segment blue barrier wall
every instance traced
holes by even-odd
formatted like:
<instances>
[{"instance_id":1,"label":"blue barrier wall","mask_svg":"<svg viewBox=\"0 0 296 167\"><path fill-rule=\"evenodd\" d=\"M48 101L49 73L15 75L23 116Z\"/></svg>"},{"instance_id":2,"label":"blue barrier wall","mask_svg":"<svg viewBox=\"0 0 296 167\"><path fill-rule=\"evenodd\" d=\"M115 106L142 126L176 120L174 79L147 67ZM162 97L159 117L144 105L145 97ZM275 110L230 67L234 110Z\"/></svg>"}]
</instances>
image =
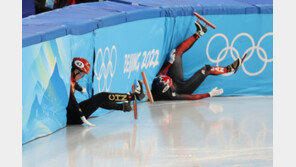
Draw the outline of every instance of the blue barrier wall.
<instances>
[{"instance_id":1,"label":"blue barrier wall","mask_svg":"<svg viewBox=\"0 0 296 167\"><path fill-rule=\"evenodd\" d=\"M70 70L69 65L71 65L71 54L69 37L64 37L23 48L22 69L22 139L23 143L39 136L42 136L53 132L66 125L66 108L69 96L70 78Z\"/></svg>"},{"instance_id":2,"label":"blue barrier wall","mask_svg":"<svg viewBox=\"0 0 296 167\"><path fill-rule=\"evenodd\" d=\"M241 57L246 52L250 53L242 67L236 75L214 76L209 76L195 93L205 93L217 86L224 89L224 96L231 95L272 95L273 85L272 45L273 39L272 1L262 1L261 5L258 1L233 0L213 1L187 0L183 1L171 0L149 1L125 1L92 3L73 5L62 9L23 18L23 103L23 120L22 124L23 132L23 143L43 135L49 134L66 125L66 109L69 95L71 62L73 57L85 57L92 65L91 73L79 81L80 85L87 88L87 93L76 92L75 96L79 102L84 100L101 91L120 92L128 92L135 79L141 79L140 72L145 71L150 84L165 60L170 51L195 32L194 22L197 18L192 15L195 11L203 15L218 27L214 30L209 28L207 33L199 39L189 51L184 54L183 59L184 77L189 78L193 73L206 64L224 66L233 62L237 57ZM92 115L97 116L108 112L100 109Z\"/></svg>"}]
</instances>

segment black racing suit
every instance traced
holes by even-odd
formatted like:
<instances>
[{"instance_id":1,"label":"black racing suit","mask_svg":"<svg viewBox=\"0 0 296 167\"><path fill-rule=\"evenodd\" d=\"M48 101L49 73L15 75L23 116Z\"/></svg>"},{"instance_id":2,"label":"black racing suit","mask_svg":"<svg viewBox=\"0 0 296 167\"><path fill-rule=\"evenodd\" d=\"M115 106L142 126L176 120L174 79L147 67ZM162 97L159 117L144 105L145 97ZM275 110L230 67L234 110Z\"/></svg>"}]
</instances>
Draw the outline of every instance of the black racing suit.
<instances>
[{"instance_id":1,"label":"black racing suit","mask_svg":"<svg viewBox=\"0 0 296 167\"><path fill-rule=\"evenodd\" d=\"M192 77L185 81L183 77L182 56L184 52L186 52L195 42L199 37L196 33L183 42L174 50L173 50L171 54L174 54L175 60L172 64L168 62L165 62L161 69L158 73L153 82L151 91L155 100L196 100L208 97L210 97L209 93L193 95L192 94L200 85L205 79L209 73L211 68L209 65L207 65L196 72ZM163 91L166 84L163 83L169 83L169 88L167 91ZM166 76L164 78L171 78L164 81L158 78L163 78L162 76Z\"/></svg>"},{"instance_id":2,"label":"black racing suit","mask_svg":"<svg viewBox=\"0 0 296 167\"><path fill-rule=\"evenodd\" d=\"M134 100L134 96L128 94L112 93L103 92L99 93L88 99L79 103L77 101L74 95L75 91L75 90L82 91L82 87L78 84L72 76L71 77L71 86L69 102L67 108L67 124L83 124L81 117L84 116L87 118L100 107L105 109L124 110L125 112L125 108L124 104L118 104L117 102L129 101Z\"/></svg>"}]
</instances>

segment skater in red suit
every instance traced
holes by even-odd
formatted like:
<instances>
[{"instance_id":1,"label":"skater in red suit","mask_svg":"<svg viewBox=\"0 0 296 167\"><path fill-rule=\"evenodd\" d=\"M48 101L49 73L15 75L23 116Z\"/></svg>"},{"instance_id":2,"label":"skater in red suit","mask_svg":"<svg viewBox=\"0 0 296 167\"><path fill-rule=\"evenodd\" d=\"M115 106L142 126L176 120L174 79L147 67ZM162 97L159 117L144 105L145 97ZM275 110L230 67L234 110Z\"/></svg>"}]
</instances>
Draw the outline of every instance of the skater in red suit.
<instances>
[{"instance_id":1,"label":"skater in red suit","mask_svg":"<svg viewBox=\"0 0 296 167\"><path fill-rule=\"evenodd\" d=\"M131 111L132 109L129 102L135 99L139 100L143 100L144 96L142 84L139 80L137 83L137 85L135 93L129 93L125 94L117 93L113 93L101 92L97 94L86 100L79 103L76 100L75 95L74 97L75 90L85 93L87 89L81 86L76 82L85 76L84 75L89 73L90 69L90 64L86 59L82 58L74 58L72 62L71 76L70 97L69 102L67 108L67 124L81 124L85 123L90 126L95 126L88 121L87 118L100 107L105 109L122 110L125 112ZM118 102L124 102L119 104Z\"/></svg>"},{"instance_id":2,"label":"skater in red suit","mask_svg":"<svg viewBox=\"0 0 296 167\"><path fill-rule=\"evenodd\" d=\"M221 95L223 93L223 89L217 89L217 87L211 90L209 93L191 95L200 85L204 81L207 76L212 75L219 75L231 72L236 73L242 63L242 59L238 58L235 62L231 64L226 67L213 67L209 65L206 65L196 72L192 77L185 81L183 78L182 55L205 33L207 32L207 28L200 24L198 20L195 23L197 30L192 36L188 38L184 41L175 49L170 53L169 61L165 62L164 64L153 81L152 88L151 92L155 100L194 100Z\"/></svg>"}]
</instances>

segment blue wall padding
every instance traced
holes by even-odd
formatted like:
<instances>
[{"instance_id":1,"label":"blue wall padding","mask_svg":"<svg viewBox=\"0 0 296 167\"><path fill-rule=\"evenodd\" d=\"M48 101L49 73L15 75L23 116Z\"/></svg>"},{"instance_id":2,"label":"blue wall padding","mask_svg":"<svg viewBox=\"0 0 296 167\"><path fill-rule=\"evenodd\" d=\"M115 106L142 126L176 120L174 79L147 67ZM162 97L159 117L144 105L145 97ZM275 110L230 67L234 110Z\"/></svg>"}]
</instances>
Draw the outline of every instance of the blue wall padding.
<instances>
[{"instance_id":1,"label":"blue wall padding","mask_svg":"<svg viewBox=\"0 0 296 167\"><path fill-rule=\"evenodd\" d=\"M72 59L70 48L70 41L68 35L64 37L49 41L36 44L22 49L23 58L22 59L22 143L24 143L41 136L49 134L65 126L66 124L66 107L69 101L70 83L70 67Z\"/></svg>"},{"instance_id":2,"label":"blue wall padding","mask_svg":"<svg viewBox=\"0 0 296 167\"><path fill-rule=\"evenodd\" d=\"M273 13L273 1L271 0L234 0L236 1L246 3L257 7L259 11L259 13L264 14L268 14Z\"/></svg>"},{"instance_id":3,"label":"blue wall padding","mask_svg":"<svg viewBox=\"0 0 296 167\"><path fill-rule=\"evenodd\" d=\"M156 1L144 0L110 0L113 1L131 4L132 3L136 5L154 7L159 7L163 9L164 10L168 10L172 8L173 7L185 8L189 8L189 7L197 9L198 12L203 15L210 14L240 14L244 13L246 14L259 13L261 12L260 8L261 6L265 8L264 12L269 11L269 13L272 13L272 0L256 1L232 0L186 0L182 1L178 0L169 0L171 1L165 0Z\"/></svg>"},{"instance_id":4,"label":"blue wall padding","mask_svg":"<svg viewBox=\"0 0 296 167\"><path fill-rule=\"evenodd\" d=\"M32 45L38 43L40 43L44 41L48 41L59 37L65 36L67 33L67 27L63 25L42 23L44 24L23 24L22 28L23 36L22 36L25 41L25 45L23 43L23 46L26 46Z\"/></svg>"},{"instance_id":5,"label":"blue wall padding","mask_svg":"<svg viewBox=\"0 0 296 167\"><path fill-rule=\"evenodd\" d=\"M96 29L115 25L127 22L144 19L162 17L172 17L192 15L193 12L197 12L203 15L228 14L251 14L260 13L271 14L273 8L269 1L264 1L261 3L256 1L224 0L187 0L183 1L175 0L163 0L159 1L143 0L115 0L119 2L115 2L110 1L95 3L88 3L68 6L62 9L56 10L25 18L22 21L23 25L22 29L23 31L22 46L25 47L34 44L50 40L70 34L75 35L81 35L95 30ZM133 2L139 5L132 5ZM41 35L41 41L39 40Z\"/></svg>"},{"instance_id":6,"label":"blue wall padding","mask_svg":"<svg viewBox=\"0 0 296 167\"><path fill-rule=\"evenodd\" d=\"M246 3L253 5L273 5L273 0L234 0L236 1ZM271 7L272 9L272 6Z\"/></svg>"}]
</instances>

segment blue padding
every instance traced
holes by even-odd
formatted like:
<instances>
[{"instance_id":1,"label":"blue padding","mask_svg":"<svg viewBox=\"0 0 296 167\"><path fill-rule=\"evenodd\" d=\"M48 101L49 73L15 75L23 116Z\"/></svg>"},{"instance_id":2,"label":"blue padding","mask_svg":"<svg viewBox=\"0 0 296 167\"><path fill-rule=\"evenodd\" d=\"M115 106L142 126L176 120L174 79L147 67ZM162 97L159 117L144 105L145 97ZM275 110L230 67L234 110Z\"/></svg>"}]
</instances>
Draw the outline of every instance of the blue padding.
<instances>
[{"instance_id":1,"label":"blue padding","mask_svg":"<svg viewBox=\"0 0 296 167\"><path fill-rule=\"evenodd\" d=\"M192 15L193 10L203 15L212 14L248 14L259 13L260 11L257 7L251 4L243 2L241 2L233 0L182 0L184 1L176 0L161 0L157 1L145 0L111 0L113 1L117 1L118 2L138 5L140 6L159 7L165 10L167 14L165 15L168 17L175 17L175 16L180 14L184 16L185 15Z\"/></svg>"},{"instance_id":2,"label":"blue padding","mask_svg":"<svg viewBox=\"0 0 296 167\"><path fill-rule=\"evenodd\" d=\"M273 13L273 9L272 5L266 4L257 4L259 5L255 5L259 7L261 15L262 14L272 14Z\"/></svg>"},{"instance_id":3,"label":"blue padding","mask_svg":"<svg viewBox=\"0 0 296 167\"><path fill-rule=\"evenodd\" d=\"M250 4L255 6L259 9L259 13L264 14L272 14L273 12L273 0L234 0L236 1L245 3Z\"/></svg>"},{"instance_id":4,"label":"blue padding","mask_svg":"<svg viewBox=\"0 0 296 167\"><path fill-rule=\"evenodd\" d=\"M130 4L142 6L149 6L158 7L162 6L162 7L179 6L190 6L195 5L197 4L196 0L164 0L132 0L110 0L113 1L120 2Z\"/></svg>"},{"instance_id":5,"label":"blue padding","mask_svg":"<svg viewBox=\"0 0 296 167\"><path fill-rule=\"evenodd\" d=\"M233 0L210 0L212 1L206 0L199 0L196 2L200 3L203 9L203 15L209 15L228 14L249 14L258 13L258 9L255 7L251 5L245 3L237 2Z\"/></svg>"},{"instance_id":6,"label":"blue padding","mask_svg":"<svg viewBox=\"0 0 296 167\"><path fill-rule=\"evenodd\" d=\"M113 2L101 2L99 3L88 3L76 5L72 5L61 9L55 10L37 15L29 17L23 19L23 47L45 41L54 39L57 37L64 36L69 34L78 35L84 34L92 31L98 28L110 26L126 22L131 21L147 18L160 17L161 9L148 10L144 10L150 7L145 7L135 6ZM67 30L64 34L56 32L62 27ZM42 33L40 33L41 27L45 28ZM134 12L139 11L141 17Z\"/></svg>"},{"instance_id":7,"label":"blue padding","mask_svg":"<svg viewBox=\"0 0 296 167\"><path fill-rule=\"evenodd\" d=\"M164 16L162 13L164 13L163 10L157 7L157 8L146 7L144 6L132 5L125 3L120 3L109 1L102 3L88 3L84 4L84 5L96 7L101 8L99 9L111 10L123 13L125 14L126 20L127 22L132 21L144 19L154 18ZM113 24L115 23L113 18L111 19L105 17L101 19L101 22L108 22L108 20L113 20L114 23ZM98 27L102 27L102 25L100 25L105 23L101 23Z\"/></svg>"},{"instance_id":8,"label":"blue padding","mask_svg":"<svg viewBox=\"0 0 296 167\"><path fill-rule=\"evenodd\" d=\"M272 13L272 0L211 0L153 0L113 0L113 2L111 1L88 3L73 5L60 9L28 17L23 19L23 47L53 39L70 34L75 35L81 35L95 30L99 28L116 25L122 23L138 20L161 17L168 17L187 16L192 15L193 12L197 12L203 15L237 14L269 13Z\"/></svg>"},{"instance_id":9,"label":"blue padding","mask_svg":"<svg viewBox=\"0 0 296 167\"><path fill-rule=\"evenodd\" d=\"M199 6L203 11L198 13L205 15L208 14L243 14L264 13L271 14L273 10L273 4L272 0L186 0L182 1L178 0L161 0L157 1L145 0L110 0L124 3L135 4L142 6L147 6L160 7L165 9L170 8L174 6L182 7L189 6L193 7L198 10L199 10Z\"/></svg>"},{"instance_id":10,"label":"blue padding","mask_svg":"<svg viewBox=\"0 0 296 167\"><path fill-rule=\"evenodd\" d=\"M144 10L136 10L126 11L127 22L129 22L139 20L152 18L163 17L164 15L164 11L159 8L148 8Z\"/></svg>"},{"instance_id":11,"label":"blue padding","mask_svg":"<svg viewBox=\"0 0 296 167\"><path fill-rule=\"evenodd\" d=\"M37 25L31 24L33 25L27 24L23 24L22 27L22 35L23 33L22 40L22 47L25 47L34 44L58 38L66 35L66 27L62 25L57 25L43 24Z\"/></svg>"},{"instance_id":12,"label":"blue padding","mask_svg":"<svg viewBox=\"0 0 296 167\"><path fill-rule=\"evenodd\" d=\"M234 1L242 2L250 4L257 5L261 4L261 5L265 4L266 5L267 4L272 5L273 4L273 0L236 0Z\"/></svg>"}]
</instances>

